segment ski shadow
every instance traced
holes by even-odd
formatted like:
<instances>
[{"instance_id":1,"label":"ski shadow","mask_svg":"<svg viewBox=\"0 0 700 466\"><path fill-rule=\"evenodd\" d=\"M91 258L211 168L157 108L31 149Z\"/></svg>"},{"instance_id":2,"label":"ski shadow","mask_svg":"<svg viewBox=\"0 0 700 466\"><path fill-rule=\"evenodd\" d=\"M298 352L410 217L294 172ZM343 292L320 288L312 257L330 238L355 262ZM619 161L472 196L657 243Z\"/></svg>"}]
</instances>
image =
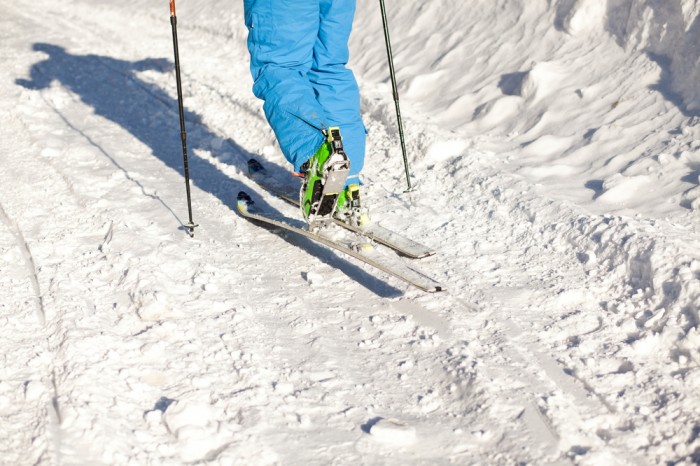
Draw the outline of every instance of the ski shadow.
<instances>
[{"instance_id":1,"label":"ski shadow","mask_svg":"<svg viewBox=\"0 0 700 466\"><path fill-rule=\"evenodd\" d=\"M17 79L14 83L27 89L41 91L56 81L93 109L94 113L121 126L149 148L153 155L168 167L184 176L184 172L177 100L156 85L139 78L138 72L153 70L165 73L173 70L172 62L164 58L152 58L133 62L94 54L83 55L71 54L62 47L46 43L34 43L33 50L43 52L48 57L30 67L30 79ZM193 111L185 109L190 179L193 185L215 197L232 210L236 210L236 193L247 188L245 184L225 174L211 162L194 154L199 150L208 152L235 167L242 173L247 172L247 161L255 155L247 151L234 140L215 133L204 124L201 117ZM348 276L381 297L397 297L403 293L331 251L308 240L290 235L279 235L289 243L304 250L322 260L330 262ZM129 176L129 170L85 131L73 125L60 109L53 108L67 124L80 133L143 190L142 184ZM279 179L290 172L278 165L266 161L266 170ZM179 229L186 230L182 221L171 207L158 196L159 201L171 212L179 224ZM276 212L275 208L258 196L253 196L256 203L266 210ZM221 151L224 143L228 149Z\"/></svg>"}]
</instances>

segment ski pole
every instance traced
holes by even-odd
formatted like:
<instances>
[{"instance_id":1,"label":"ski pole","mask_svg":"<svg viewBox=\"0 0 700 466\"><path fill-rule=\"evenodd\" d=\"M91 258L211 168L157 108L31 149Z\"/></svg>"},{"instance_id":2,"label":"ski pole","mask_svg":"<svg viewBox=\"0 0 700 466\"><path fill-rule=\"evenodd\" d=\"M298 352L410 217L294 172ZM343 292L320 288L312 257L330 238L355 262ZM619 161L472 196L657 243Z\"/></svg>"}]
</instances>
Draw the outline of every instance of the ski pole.
<instances>
[{"instance_id":1,"label":"ski pole","mask_svg":"<svg viewBox=\"0 0 700 466\"><path fill-rule=\"evenodd\" d=\"M408 187L407 192L412 190L408 161L405 144L402 120L399 101L399 95L397 87L395 72L393 61L391 46L388 23L384 0L379 0L381 10L388 60L394 99L396 110L398 124L398 128L404 164L407 183Z\"/></svg>"},{"instance_id":2,"label":"ski pole","mask_svg":"<svg viewBox=\"0 0 700 466\"><path fill-rule=\"evenodd\" d=\"M185 177L187 202L189 218L189 223L185 225L190 236L194 237L194 228L198 226L193 221L191 201L190 185L188 161L187 150L185 120L181 80L180 71L179 54L177 34L177 21L175 4L175 0L170 0L170 20L172 28L173 41L178 102L180 125Z\"/></svg>"}]
</instances>

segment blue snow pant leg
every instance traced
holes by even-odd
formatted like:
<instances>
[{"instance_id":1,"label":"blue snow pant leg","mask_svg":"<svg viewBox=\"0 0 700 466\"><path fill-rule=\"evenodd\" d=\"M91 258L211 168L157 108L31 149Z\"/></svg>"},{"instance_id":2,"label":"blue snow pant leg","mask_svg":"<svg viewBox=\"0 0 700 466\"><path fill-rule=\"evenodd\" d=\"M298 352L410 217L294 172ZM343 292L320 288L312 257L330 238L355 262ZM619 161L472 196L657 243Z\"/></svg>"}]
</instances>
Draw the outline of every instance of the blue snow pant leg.
<instances>
[{"instance_id":1,"label":"blue snow pant leg","mask_svg":"<svg viewBox=\"0 0 700 466\"><path fill-rule=\"evenodd\" d=\"M366 132L360 113L360 94L356 80L351 70L346 67L349 57L348 44L355 12L356 0L320 0L320 24L317 41L314 47L314 60L308 76L315 91L317 100L325 110L331 126L340 126L344 147L351 164L349 182L358 182L357 176L363 168L365 152Z\"/></svg>"},{"instance_id":2,"label":"blue snow pant leg","mask_svg":"<svg viewBox=\"0 0 700 466\"><path fill-rule=\"evenodd\" d=\"M365 131L359 112L359 91L352 72L346 68L348 57L347 45L355 9L355 0L244 0L245 18L249 32L248 47L251 57L251 71L254 81L253 90L256 96L264 101L264 111L286 158L298 172L304 162L316 152L325 139L320 130L333 126L340 126L344 144L351 163L351 176L360 172L364 161Z\"/></svg>"}]
</instances>

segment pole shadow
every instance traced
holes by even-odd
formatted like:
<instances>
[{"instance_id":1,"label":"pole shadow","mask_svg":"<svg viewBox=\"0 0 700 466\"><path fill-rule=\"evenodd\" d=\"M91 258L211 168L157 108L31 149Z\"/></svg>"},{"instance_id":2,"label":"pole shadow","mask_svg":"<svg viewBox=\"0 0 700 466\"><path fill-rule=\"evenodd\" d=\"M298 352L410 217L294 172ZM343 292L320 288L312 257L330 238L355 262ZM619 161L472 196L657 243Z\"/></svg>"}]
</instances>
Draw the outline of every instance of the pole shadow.
<instances>
[{"instance_id":1,"label":"pole shadow","mask_svg":"<svg viewBox=\"0 0 700 466\"><path fill-rule=\"evenodd\" d=\"M171 73L173 66L169 59L153 58L133 62L100 55L75 55L56 45L45 43L34 43L33 50L45 53L47 58L31 66L30 79L16 79L16 84L25 88L39 91L47 88L55 81L78 97L97 114L119 125L147 146L155 156L171 169L182 175L184 184L184 173L177 101L160 88L139 78L136 73L148 70ZM225 162L236 167L244 174L247 170L247 161L254 156L230 138L223 138L209 129L198 114L185 108L185 116L188 135L190 178L193 185L215 197L232 210L236 209L236 196L239 190L246 189L244 184L228 176L207 160L196 156L194 150L202 150L217 153L213 143L220 147L222 138L235 156ZM329 261L346 275L381 297L397 297L403 293L331 251L308 240L292 239L292 235L281 235L289 244L299 247L323 261ZM82 134L121 170L127 172L110 154L81 129L71 125L66 117L58 109L54 109L71 127ZM266 161L266 170L278 180L290 171ZM277 211L258 196L254 196L255 201L262 209L272 212ZM184 229L182 222L170 207L159 199L173 214L180 224L180 229Z\"/></svg>"}]
</instances>

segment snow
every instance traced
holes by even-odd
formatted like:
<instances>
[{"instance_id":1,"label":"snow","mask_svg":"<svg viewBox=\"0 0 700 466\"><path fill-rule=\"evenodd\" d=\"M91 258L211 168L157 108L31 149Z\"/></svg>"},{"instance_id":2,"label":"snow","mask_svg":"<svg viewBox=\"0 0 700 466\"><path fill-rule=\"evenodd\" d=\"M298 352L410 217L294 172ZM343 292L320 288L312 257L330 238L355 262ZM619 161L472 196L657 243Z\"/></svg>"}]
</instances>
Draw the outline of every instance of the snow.
<instances>
[{"instance_id":1,"label":"snow","mask_svg":"<svg viewBox=\"0 0 700 466\"><path fill-rule=\"evenodd\" d=\"M188 129L195 237L183 231L187 219L168 10L150 1L20 0L6 4L0 22L0 185L0 336L0 464L463 464L688 465L700 462L700 239L698 232L700 201L700 3L695 0L572 0L517 2L387 1L410 164L417 192L406 192L378 4L360 1L351 42L352 64L361 86L364 119L369 132L364 195L374 219L438 250L438 255L412 263L447 286L448 292L427 294L303 238L261 228L235 214L235 193L244 188L264 207L294 216L296 210L264 193L247 179L245 161L254 154L280 174L288 170L251 89L241 2L178 1L178 27Z\"/></svg>"},{"instance_id":2,"label":"snow","mask_svg":"<svg viewBox=\"0 0 700 466\"><path fill-rule=\"evenodd\" d=\"M395 445L409 445L415 442L416 438L416 432L414 428L394 419L378 419L369 429L369 434L379 442Z\"/></svg>"}]
</instances>

